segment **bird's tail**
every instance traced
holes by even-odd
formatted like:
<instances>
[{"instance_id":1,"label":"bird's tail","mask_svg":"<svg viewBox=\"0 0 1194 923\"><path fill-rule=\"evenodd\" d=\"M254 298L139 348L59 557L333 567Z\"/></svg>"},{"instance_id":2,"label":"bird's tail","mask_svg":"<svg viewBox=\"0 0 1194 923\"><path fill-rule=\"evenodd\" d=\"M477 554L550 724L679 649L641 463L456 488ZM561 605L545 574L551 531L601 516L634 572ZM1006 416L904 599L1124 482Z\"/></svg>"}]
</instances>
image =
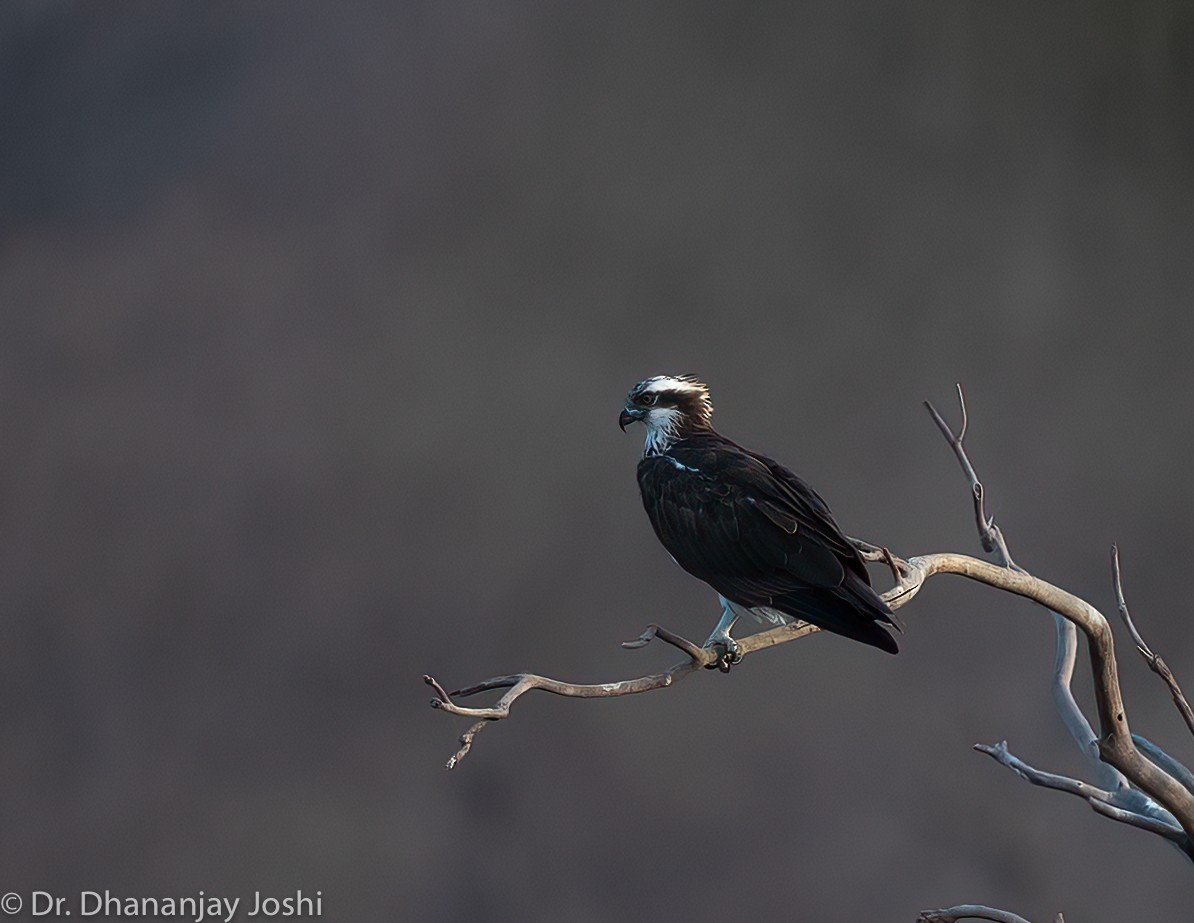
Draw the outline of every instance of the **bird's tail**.
<instances>
[{"instance_id":1,"label":"bird's tail","mask_svg":"<svg viewBox=\"0 0 1194 923\"><path fill-rule=\"evenodd\" d=\"M831 593L820 590L813 592L794 591L773 601L783 606L786 612L826 630L878 648L892 654L898 653L898 645L887 626L898 629L892 617L891 611L868 584L848 570L842 586Z\"/></svg>"}]
</instances>

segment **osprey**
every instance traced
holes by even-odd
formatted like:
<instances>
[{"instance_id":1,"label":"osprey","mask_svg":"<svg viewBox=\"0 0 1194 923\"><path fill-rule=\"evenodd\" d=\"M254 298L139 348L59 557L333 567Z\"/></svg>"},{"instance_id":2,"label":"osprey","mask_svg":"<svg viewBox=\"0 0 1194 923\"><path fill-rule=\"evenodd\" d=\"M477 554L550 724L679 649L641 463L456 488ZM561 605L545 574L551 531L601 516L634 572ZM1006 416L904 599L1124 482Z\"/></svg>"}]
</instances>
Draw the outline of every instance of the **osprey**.
<instances>
[{"instance_id":1,"label":"osprey","mask_svg":"<svg viewBox=\"0 0 1194 923\"><path fill-rule=\"evenodd\" d=\"M645 510L660 541L679 565L717 591L724 614L704 646L722 645L726 653L719 665L724 669L741 658L730 630L744 612L775 625L793 617L895 654L899 647L884 625L894 625L889 607L875 594L862 558L837 525L826 503L809 485L776 461L741 447L711 428L712 407L707 386L692 376L654 376L631 389L619 419L621 429L636 421L645 424L646 440L637 475Z\"/></svg>"}]
</instances>

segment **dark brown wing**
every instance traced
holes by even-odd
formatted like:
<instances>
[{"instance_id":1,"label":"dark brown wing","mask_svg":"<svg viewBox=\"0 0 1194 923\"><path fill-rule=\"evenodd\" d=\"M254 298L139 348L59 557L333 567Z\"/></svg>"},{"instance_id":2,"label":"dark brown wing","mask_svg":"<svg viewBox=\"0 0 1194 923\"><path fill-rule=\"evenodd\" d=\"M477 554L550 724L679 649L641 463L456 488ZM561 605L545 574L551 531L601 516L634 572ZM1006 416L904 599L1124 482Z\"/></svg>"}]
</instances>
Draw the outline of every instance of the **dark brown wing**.
<instances>
[{"instance_id":1,"label":"dark brown wing","mask_svg":"<svg viewBox=\"0 0 1194 923\"><path fill-rule=\"evenodd\" d=\"M852 545L842 535L824 501L797 476L768 458L752 454L719 436L709 435L677 443L665 455L643 458L638 470L645 509L661 542L682 567L728 599L746 606L769 606L827 629L895 652L895 641L878 623L891 623L889 610L870 589L865 567Z\"/></svg>"}]
</instances>

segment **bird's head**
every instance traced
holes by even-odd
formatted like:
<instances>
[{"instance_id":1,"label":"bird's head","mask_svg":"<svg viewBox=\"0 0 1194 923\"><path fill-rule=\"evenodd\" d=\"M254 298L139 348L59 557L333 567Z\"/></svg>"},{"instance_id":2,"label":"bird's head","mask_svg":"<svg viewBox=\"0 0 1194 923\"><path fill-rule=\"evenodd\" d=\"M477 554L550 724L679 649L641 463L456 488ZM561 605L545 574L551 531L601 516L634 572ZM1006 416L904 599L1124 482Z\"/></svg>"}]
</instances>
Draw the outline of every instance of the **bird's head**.
<instances>
[{"instance_id":1,"label":"bird's head","mask_svg":"<svg viewBox=\"0 0 1194 923\"><path fill-rule=\"evenodd\" d=\"M619 425L624 430L629 423L642 422L646 430L645 455L662 454L672 443L693 433L710 428L713 409L707 386L692 375L670 376L662 375L650 378L635 385L628 394L625 406L619 417Z\"/></svg>"}]
</instances>

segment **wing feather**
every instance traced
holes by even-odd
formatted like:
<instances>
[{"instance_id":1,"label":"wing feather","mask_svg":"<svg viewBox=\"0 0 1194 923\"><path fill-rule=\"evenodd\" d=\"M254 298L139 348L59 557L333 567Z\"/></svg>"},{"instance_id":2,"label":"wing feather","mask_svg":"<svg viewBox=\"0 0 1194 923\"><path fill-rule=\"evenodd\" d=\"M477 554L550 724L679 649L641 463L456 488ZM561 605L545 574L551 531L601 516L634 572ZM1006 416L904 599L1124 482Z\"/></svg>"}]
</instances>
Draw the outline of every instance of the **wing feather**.
<instances>
[{"instance_id":1,"label":"wing feather","mask_svg":"<svg viewBox=\"0 0 1194 923\"><path fill-rule=\"evenodd\" d=\"M869 577L859 554L841 532L825 502L810 486L780 464L715 435L680 443L669 449L670 458L646 457L639 464L639 480L645 508L661 542L682 567L732 601L747 606L773 606L789 614L887 649L894 649L894 641L875 621L890 622L889 611L869 587Z\"/></svg>"}]
</instances>

